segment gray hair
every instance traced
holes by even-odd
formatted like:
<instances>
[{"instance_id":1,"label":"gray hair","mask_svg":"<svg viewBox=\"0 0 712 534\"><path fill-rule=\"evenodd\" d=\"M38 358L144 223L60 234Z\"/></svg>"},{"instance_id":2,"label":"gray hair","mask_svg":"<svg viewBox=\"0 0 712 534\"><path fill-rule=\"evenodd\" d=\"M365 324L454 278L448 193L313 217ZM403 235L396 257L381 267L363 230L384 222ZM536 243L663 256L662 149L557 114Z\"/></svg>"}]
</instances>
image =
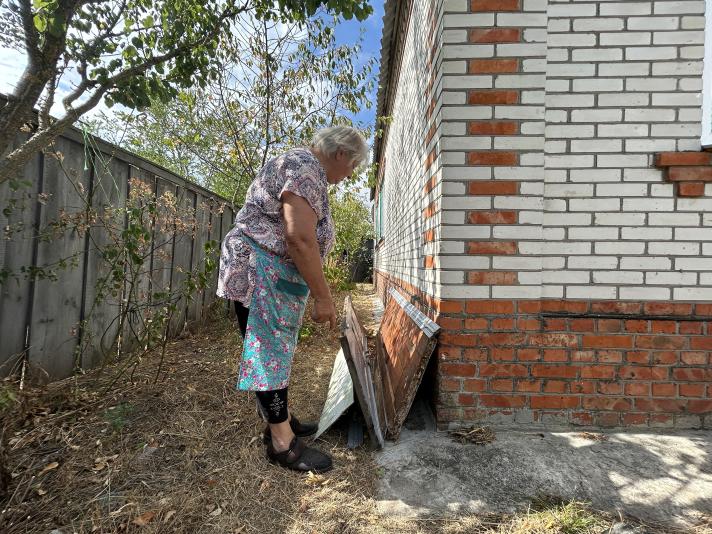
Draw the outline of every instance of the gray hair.
<instances>
[{"instance_id":1,"label":"gray hair","mask_svg":"<svg viewBox=\"0 0 712 534\"><path fill-rule=\"evenodd\" d=\"M338 150L342 150L351 156L357 166L366 162L368 155L368 149L366 141L362 135L353 127L339 125L327 128L318 131L315 135L312 144L312 146L328 157L333 157Z\"/></svg>"}]
</instances>

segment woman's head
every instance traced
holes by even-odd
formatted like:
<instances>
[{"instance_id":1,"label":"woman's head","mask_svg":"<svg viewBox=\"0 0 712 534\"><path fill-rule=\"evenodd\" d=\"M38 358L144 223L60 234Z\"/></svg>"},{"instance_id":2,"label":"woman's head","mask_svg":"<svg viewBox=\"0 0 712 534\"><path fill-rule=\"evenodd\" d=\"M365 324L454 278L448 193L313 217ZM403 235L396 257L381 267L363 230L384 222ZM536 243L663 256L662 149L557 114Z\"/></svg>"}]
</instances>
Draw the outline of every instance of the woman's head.
<instances>
[{"instance_id":1,"label":"woman's head","mask_svg":"<svg viewBox=\"0 0 712 534\"><path fill-rule=\"evenodd\" d=\"M327 178L330 183L337 183L352 173L354 169L366 161L368 154L368 148L365 140L361 134L354 128L346 126L336 126L320 130L316 133L312 145L312 149L319 158L327 173Z\"/></svg>"}]
</instances>

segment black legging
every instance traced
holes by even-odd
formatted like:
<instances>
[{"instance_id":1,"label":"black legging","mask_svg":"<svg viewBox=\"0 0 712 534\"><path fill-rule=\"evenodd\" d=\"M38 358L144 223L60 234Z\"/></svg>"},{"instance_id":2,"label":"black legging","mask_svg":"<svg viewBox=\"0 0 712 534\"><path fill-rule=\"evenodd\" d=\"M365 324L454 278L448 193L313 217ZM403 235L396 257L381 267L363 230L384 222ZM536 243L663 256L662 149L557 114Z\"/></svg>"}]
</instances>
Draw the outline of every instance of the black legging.
<instances>
[{"instance_id":1,"label":"black legging","mask_svg":"<svg viewBox=\"0 0 712 534\"><path fill-rule=\"evenodd\" d=\"M258 407L263 417L271 424L276 424L284 422L288 419L288 387L282 389L267 391L255 391L258 403ZM245 307L241 302L234 301L239 328L243 339L245 338L249 313L249 308Z\"/></svg>"}]
</instances>

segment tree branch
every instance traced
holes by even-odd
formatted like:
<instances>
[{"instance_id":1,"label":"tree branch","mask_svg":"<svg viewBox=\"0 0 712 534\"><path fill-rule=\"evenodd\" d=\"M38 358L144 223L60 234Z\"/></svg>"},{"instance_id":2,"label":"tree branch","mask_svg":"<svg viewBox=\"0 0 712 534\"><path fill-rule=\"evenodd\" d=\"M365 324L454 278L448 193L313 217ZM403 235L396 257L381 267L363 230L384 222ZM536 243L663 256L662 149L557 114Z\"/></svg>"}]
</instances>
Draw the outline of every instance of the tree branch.
<instances>
[{"instance_id":1,"label":"tree branch","mask_svg":"<svg viewBox=\"0 0 712 534\"><path fill-rule=\"evenodd\" d=\"M60 0L55 16L62 18L64 30L60 35L54 35L50 32L44 32L42 47L38 49L39 35L35 27L30 0L20 0L20 11L25 32L25 42L28 55L28 63L13 93L9 95L7 104L0 111L0 153L5 152L9 147L23 122L29 120L32 110L50 79L58 73L57 63L65 48L67 30L77 4L79 0ZM0 175L0 184L8 177Z\"/></svg>"}]
</instances>

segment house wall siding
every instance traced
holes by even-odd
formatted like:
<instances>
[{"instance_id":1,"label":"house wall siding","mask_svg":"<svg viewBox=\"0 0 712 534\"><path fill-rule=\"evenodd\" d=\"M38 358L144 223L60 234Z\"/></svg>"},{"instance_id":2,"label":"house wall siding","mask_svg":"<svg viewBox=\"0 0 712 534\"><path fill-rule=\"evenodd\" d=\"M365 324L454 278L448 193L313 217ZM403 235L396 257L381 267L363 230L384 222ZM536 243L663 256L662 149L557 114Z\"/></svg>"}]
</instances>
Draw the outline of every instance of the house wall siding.
<instances>
[{"instance_id":1,"label":"house wall siding","mask_svg":"<svg viewBox=\"0 0 712 534\"><path fill-rule=\"evenodd\" d=\"M709 158L700 152L702 71L704 47L704 1L567 2L539 0L456 0L443 2L436 113L439 121L427 154L438 172L430 172L423 196L423 219L429 242L420 258L421 284L400 276L384 264L376 282L400 285L443 329L438 347L437 418L441 427L481 421L523 424L709 428L712 424L711 332L712 302L712 220L706 213L712 206L710 183L691 181L711 174ZM387 150L400 151L390 138Z\"/></svg>"},{"instance_id":2,"label":"house wall siding","mask_svg":"<svg viewBox=\"0 0 712 534\"><path fill-rule=\"evenodd\" d=\"M434 150L438 139L431 128L437 128L437 110L440 106L440 96L436 82L439 75L438 50L437 42L442 13L436 1L420 2L402 2L409 13L402 14L402 24L394 47L402 52L394 75L399 80L391 93L390 117L385 130L378 190L382 194L383 234L388 238L377 244L374 259L376 278L381 273L389 273L388 280L400 281L400 288L418 288L432 294L437 279L423 269L425 255L433 257L435 253L432 234L439 222L439 189L424 193L425 187L439 171L441 163ZM384 300L387 290L387 283L379 283L378 287Z\"/></svg>"}]
</instances>

